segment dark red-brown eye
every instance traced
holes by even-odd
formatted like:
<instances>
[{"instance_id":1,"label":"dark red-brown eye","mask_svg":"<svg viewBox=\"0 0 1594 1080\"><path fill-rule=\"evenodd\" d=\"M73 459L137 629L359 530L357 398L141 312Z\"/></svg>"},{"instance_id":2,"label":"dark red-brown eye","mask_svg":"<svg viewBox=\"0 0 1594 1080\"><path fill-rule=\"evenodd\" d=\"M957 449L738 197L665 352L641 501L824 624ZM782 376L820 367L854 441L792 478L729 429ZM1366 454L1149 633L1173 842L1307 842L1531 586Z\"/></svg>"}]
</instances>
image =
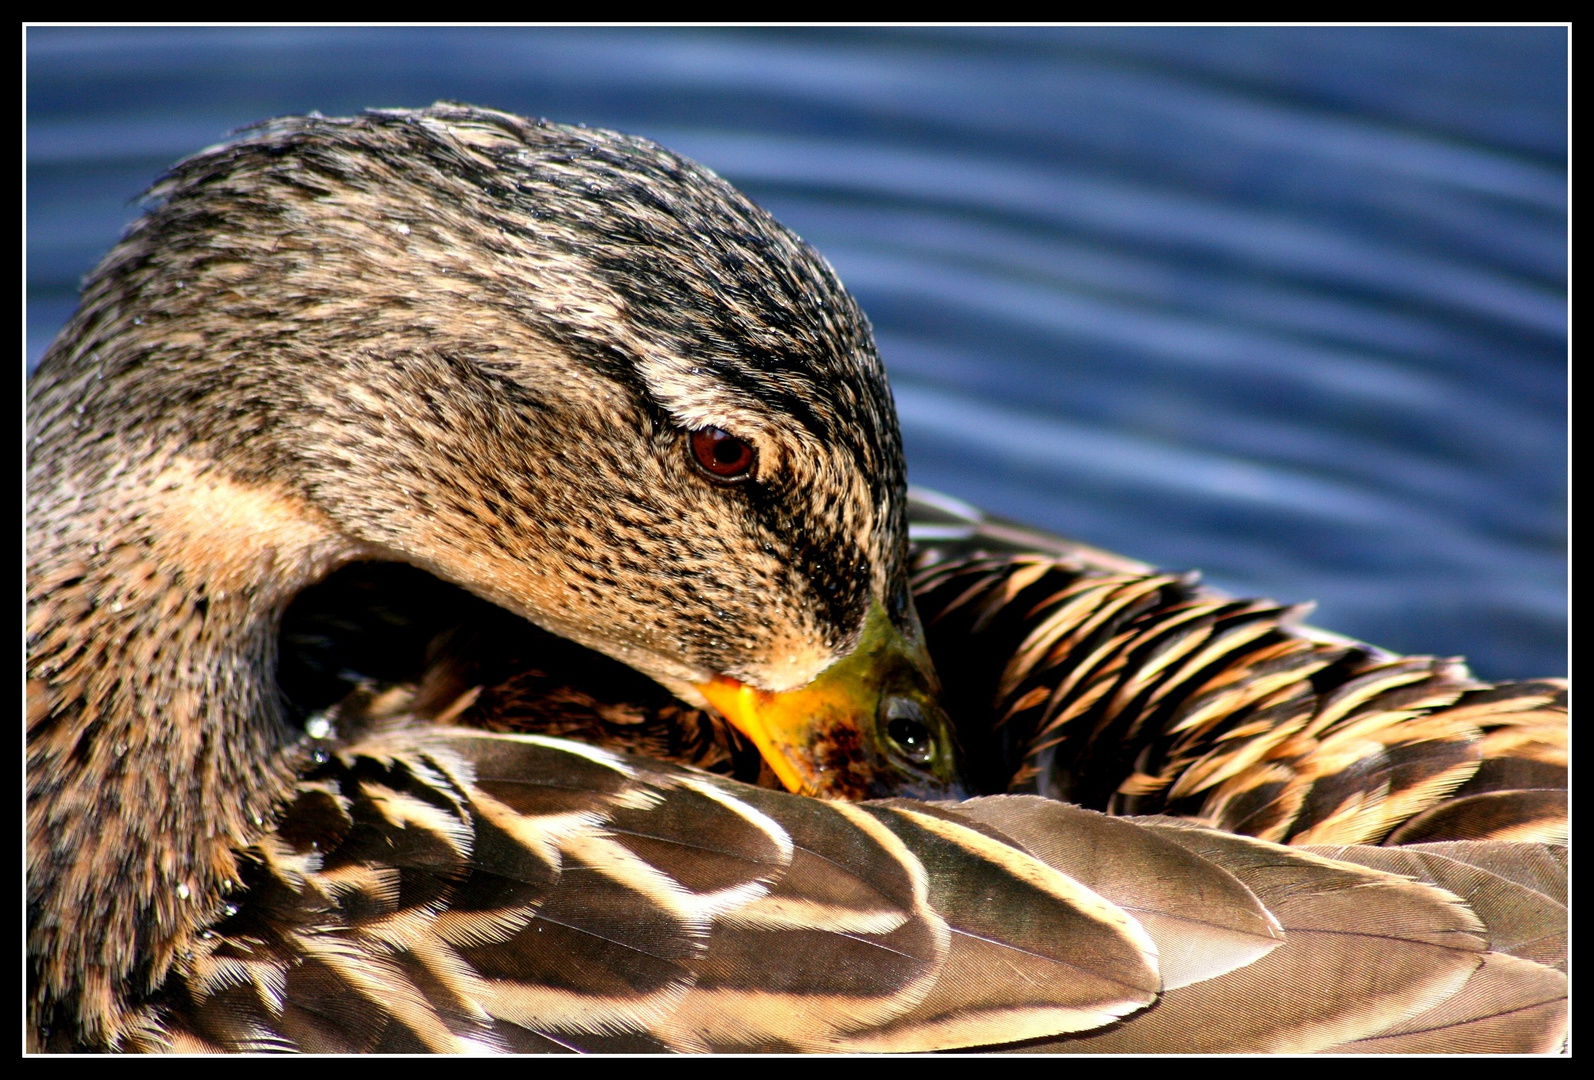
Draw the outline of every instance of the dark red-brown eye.
<instances>
[{"instance_id":1,"label":"dark red-brown eye","mask_svg":"<svg viewBox=\"0 0 1594 1080\"><path fill-rule=\"evenodd\" d=\"M738 482L749 476L756 459L755 451L750 444L717 427L709 427L690 432L689 439L692 455L697 465L713 479L723 482Z\"/></svg>"}]
</instances>

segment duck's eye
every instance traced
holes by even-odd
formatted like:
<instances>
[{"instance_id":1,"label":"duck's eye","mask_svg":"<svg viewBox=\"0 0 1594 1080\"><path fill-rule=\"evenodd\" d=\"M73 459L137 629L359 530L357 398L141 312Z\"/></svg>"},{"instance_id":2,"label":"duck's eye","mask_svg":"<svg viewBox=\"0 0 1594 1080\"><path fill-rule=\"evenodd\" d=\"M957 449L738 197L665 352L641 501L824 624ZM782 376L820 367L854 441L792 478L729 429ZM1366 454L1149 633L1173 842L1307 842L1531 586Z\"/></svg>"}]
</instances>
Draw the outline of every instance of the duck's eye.
<instances>
[{"instance_id":1,"label":"duck's eye","mask_svg":"<svg viewBox=\"0 0 1594 1080\"><path fill-rule=\"evenodd\" d=\"M927 765L935 756L935 736L926 723L922 707L911 699L893 695L886 700L883 708L887 734L890 740L905 757L918 765Z\"/></svg>"},{"instance_id":2,"label":"duck's eye","mask_svg":"<svg viewBox=\"0 0 1594 1080\"><path fill-rule=\"evenodd\" d=\"M690 432L689 439L693 459L711 478L721 482L739 482L749 475L756 460L756 453L749 443L717 427L709 427Z\"/></svg>"}]
</instances>

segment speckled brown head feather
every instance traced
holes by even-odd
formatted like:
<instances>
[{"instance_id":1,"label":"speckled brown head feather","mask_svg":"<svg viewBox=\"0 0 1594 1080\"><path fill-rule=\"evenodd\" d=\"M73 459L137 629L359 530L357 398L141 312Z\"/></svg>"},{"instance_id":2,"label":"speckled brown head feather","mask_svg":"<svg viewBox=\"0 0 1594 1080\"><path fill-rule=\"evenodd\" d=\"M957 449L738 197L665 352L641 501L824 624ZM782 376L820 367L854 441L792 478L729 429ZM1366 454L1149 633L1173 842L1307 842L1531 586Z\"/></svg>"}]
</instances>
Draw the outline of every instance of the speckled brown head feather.
<instances>
[{"instance_id":1,"label":"speckled brown head feather","mask_svg":"<svg viewBox=\"0 0 1594 1080\"><path fill-rule=\"evenodd\" d=\"M272 121L180 164L151 191L152 206L88 280L80 308L31 379L29 415L30 943L41 1001L73 1000L90 1028L111 1023L123 989L155 984L237 874L234 851L260 833L306 753L272 683L278 620L292 596L346 562L375 558L410 563L640 670L699 706L707 687L753 714L863 646L891 662L862 692L867 752L849 772L792 775L794 783L844 794L948 790L956 765L905 586L904 470L891 400L866 320L820 257L713 174L642 139L445 104L423 111ZM692 464L689 431L724 430L753 448L756 465L739 483L719 483ZM883 732L903 711L934 753L904 754Z\"/></svg>"},{"instance_id":2,"label":"speckled brown head feather","mask_svg":"<svg viewBox=\"0 0 1594 1080\"><path fill-rule=\"evenodd\" d=\"M274 500L303 500L356 541L460 578L460 551L484 560L499 601L563 632L687 684L711 673L738 675L769 690L802 683L855 637L871 599L901 586L903 466L889 392L863 316L818 256L714 175L643 140L442 106L423 112L275 122L179 165L151 194L158 201L90 280L80 311L36 376L32 407L33 489L46 500L68 476L94 478L113 460L142 455L177 473L211 471ZM753 443L760 455L755 483L715 487L687 469L682 430L716 425ZM98 435L88 447L73 425L87 422ZM639 562L666 569L644 579L633 572ZM702 619L687 631L679 610Z\"/></svg>"}]
</instances>

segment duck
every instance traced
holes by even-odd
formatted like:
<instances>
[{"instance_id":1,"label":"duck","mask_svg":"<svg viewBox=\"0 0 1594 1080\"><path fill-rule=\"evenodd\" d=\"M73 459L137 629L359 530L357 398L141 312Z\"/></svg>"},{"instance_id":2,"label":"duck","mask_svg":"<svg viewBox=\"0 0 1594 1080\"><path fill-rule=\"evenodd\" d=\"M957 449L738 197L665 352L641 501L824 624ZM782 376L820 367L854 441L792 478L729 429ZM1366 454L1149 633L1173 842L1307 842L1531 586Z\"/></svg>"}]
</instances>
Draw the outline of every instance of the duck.
<instances>
[{"instance_id":1,"label":"duck","mask_svg":"<svg viewBox=\"0 0 1594 1080\"><path fill-rule=\"evenodd\" d=\"M86 281L80 305L29 381L27 456L27 1045L30 1051L587 1052L1083 1052L1556 1050L1566 1035L1565 691L1553 680L1489 687L1453 661L1400 658L1298 624L1298 610L1222 597L1197 583L908 489L891 394L864 315L819 255L710 171L641 138L442 102L429 108L268 120L178 164L152 188L146 210Z\"/></svg>"}]
</instances>

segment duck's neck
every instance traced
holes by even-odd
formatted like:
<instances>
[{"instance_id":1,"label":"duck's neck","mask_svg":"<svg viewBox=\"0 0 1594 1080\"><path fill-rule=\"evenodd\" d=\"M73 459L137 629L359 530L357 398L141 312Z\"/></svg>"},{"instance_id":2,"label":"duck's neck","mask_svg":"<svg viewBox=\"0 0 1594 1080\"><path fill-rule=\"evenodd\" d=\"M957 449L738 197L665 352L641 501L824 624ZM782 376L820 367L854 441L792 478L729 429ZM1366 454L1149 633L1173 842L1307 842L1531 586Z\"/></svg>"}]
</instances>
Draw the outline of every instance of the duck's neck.
<instances>
[{"instance_id":1,"label":"duck's neck","mask_svg":"<svg viewBox=\"0 0 1594 1080\"><path fill-rule=\"evenodd\" d=\"M275 682L277 631L283 609L296 592L357 552L299 499L282 491L230 481L179 456L95 475L35 477L30 494L28 603L29 952L34 1024L77 1025L80 1039L114 1042L129 999L158 985L193 933L215 918L238 879L237 852L259 838L307 757L304 735L288 721Z\"/></svg>"}]
</instances>

